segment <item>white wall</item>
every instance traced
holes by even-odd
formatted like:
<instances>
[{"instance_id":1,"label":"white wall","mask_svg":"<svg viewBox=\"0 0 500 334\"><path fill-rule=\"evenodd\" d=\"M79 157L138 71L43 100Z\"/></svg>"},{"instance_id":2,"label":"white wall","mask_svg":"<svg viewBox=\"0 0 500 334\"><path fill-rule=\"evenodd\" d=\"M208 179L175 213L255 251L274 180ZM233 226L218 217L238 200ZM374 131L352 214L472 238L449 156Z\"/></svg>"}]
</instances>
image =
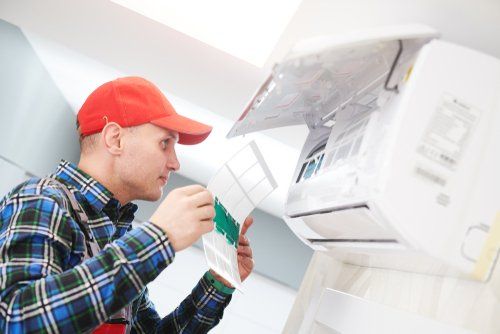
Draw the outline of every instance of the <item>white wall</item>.
<instances>
[{"instance_id":1,"label":"white wall","mask_svg":"<svg viewBox=\"0 0 500 334\"><path fill-rule=\"evenodd\" d=\"M30 174L23 169L9 161L0 155L0 199L5 195L14 187L29 178Z\"/></svg>"},{"instance_id":2,"label":"white wall","mask_svg":"<svg viewBox=\"0 0 500 334\"><path fill-rule=\"evenodd\" d=\"M244 294L238 291L234 292L232 301L226 309L222 322L210 333L223 333L254 334L281 333L296 296L296 291L279 284L256 273L252 273L244 283ZM207 269L205 258L203 252L197 248L191 247L177 254L173 263L165 269L159 277L149 285L150 297L154 303L160 315L164 316L171 312L190 292Z\"/></svg>"},{"instance_id":3,"label":"white wall","mask_svg":"<svg viewBox=\"0 0 500 334\"><path fill-rule=\"evenodd\" d=\"M420 23L428 25L440 31L444 40L460 44L500 58L500 44L497 39L500 32L500 1L494 0L480 0L476 1L464 0L351 0L304 0L279 42L268 63L270 65L277 61L286 54L292 45L300 40L320 35L336 35L377 26L398 25L412 23Z\"/></svg>"},{"instance_id":4,"label":"white wall","mask_svg":"<svg viewBox=\"0 0 500 334\"><path fill-rule=\"evenodd\" d=\"M10 161L24 170L37 175L42 175L53 171L61 158L73 160L77 157L79 148L77 135L75 129L75 116L71 111L70 107L27 39L19 28L0 19L0 156ZM8 178L7 174L0 174L0 178Z\"/></svg>"}]
</instances>

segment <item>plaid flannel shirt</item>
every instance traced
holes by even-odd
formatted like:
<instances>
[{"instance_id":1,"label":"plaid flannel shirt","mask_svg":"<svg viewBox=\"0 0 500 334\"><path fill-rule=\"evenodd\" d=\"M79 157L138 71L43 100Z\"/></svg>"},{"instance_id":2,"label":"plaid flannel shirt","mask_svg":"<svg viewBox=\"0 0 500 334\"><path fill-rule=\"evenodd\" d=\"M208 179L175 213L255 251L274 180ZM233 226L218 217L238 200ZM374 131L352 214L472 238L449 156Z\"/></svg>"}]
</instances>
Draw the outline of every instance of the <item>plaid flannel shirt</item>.
<instances>
[{"instance_id":1,"label":"plaid flannel shirt","mask_svg":"<svg viewBox=\"0 0 500 334\"><path fill-rule=\"evenodd\" d=\"M89 217L89 228L103 251L90 259L83 261L85 246L84 235L71 213L70 204L64 193L47 179L31 179L18 186L0 201L0 333L74 333L89 332L125 306L133 302L132 333L205 333L219 322L232 295L218 291L205 275L186 298L172 313L161 319L148 297L147 284L153 280L173 261L175 254L166 234L152 223L146 222L133 229L131 225L137 205L130 203L121 207L119 203L105 187L71 163L62 161L51 178L56 178L73 192Z\"/></svg>"}]
</instances>

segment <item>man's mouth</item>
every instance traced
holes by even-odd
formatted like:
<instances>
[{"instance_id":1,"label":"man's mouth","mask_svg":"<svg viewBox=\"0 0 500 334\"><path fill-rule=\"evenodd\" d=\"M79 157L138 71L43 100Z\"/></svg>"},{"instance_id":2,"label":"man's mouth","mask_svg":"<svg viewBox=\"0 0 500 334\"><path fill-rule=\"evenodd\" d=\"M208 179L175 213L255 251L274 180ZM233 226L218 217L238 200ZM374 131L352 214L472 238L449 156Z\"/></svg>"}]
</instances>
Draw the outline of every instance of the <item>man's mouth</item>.
<instances>
[{"instance_id":1,"label":"man's mouth","mask_svg":"<svg viewBox=\"0 0 500 334\"><path fill-rule=\"evenodd\" d=\"M164 185L165 184L166 184L168 180L168 176L161 176L160 179Z\"/></svg>"}]
</instances>

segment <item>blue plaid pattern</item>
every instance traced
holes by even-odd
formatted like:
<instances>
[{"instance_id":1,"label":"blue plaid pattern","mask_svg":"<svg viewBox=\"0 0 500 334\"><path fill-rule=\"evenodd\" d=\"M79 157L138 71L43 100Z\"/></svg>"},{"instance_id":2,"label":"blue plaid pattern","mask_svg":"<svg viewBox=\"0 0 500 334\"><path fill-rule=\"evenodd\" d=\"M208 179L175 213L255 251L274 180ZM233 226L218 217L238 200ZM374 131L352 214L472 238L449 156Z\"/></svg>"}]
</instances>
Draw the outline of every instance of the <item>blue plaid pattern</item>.
<instances>
[{"instance_id":1,"label":"blue plaid pattern","mask_svg":"<svg viewBox=\"0 0 500 334\"><path fill-rule=\"evenodd\" d=\"M153 280L174 260L175 254L166 234L151 222L147 222L133 229L131 225L137 206L132 203L122 206L103 185L69 162L62 161L55 174L50 175L66 185L81 204L89 218L88 224L102 251L91 259L83 261L85 246L84 236L72 214L69 202L62 191L51 181L46 178L33 178L18 186L0 201L0 333L79 333L90 332L113 314L132 302L133 312L132 333L205 333L218 324L232 296L217 290L204 275L199 282L183 302L172 313L161 319L148 296L147 284Z\"/></svg>"}]
</instances>

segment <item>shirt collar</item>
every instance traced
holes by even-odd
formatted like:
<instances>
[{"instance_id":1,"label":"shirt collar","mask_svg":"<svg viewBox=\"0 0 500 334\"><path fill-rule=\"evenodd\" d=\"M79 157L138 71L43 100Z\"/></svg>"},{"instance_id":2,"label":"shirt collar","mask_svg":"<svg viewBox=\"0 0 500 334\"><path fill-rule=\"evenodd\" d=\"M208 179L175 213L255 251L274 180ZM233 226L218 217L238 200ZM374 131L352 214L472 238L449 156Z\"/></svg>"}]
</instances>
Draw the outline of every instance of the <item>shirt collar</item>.
<instances>
[{"instance_id":1,"label":"shirt collar","mask_svg":"<svg viewBox=\"0 0 500 334\"><path fill-rule=\"evenodd\" d=\"M132 222L134 218L134 215L138 207L133 203L128 203L122 207L118 200L111 198L109 202L105 206L102 211L107 214L110 219L114 222L120 222L128 224Z\"/></svg>"}]
</instances>

